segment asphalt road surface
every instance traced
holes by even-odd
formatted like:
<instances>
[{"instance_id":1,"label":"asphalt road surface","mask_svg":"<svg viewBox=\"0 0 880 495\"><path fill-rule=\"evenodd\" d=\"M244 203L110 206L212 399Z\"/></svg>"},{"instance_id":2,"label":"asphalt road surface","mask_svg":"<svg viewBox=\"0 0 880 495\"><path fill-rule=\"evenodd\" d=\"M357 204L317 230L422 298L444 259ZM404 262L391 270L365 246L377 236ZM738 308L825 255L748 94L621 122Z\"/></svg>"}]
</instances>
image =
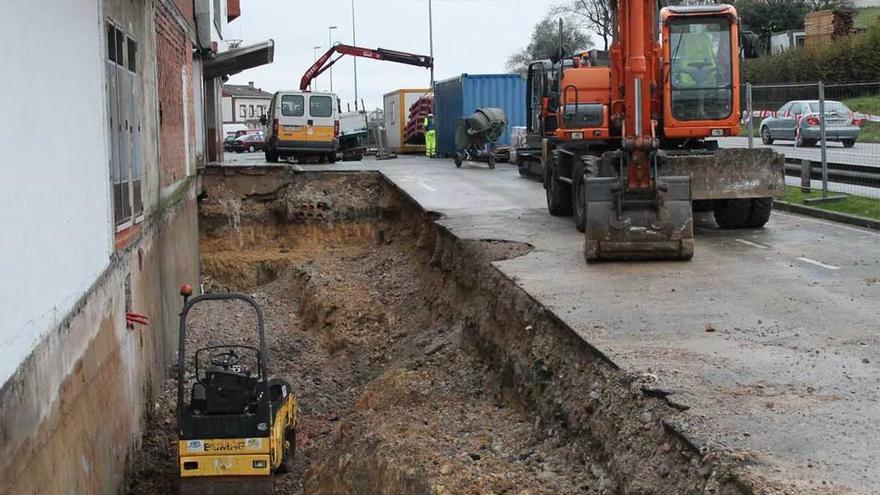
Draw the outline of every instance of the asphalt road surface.
<instances>
[{"instance_id":1,"label":"asphalt road surface","mask_svg":"<svg viewBox=\"0 0 880 495\"><path fill-rule=\"evenodd\" d=\"M698 216L696 255L691 262L613 262L587 265L583 259L583 237L575 230L572 219L552 217L547 213L542 185L519 177L512 166L501 165L494 171L481 164L467 164L457 170L451 161L404 157L394 160L302 167L311 170L379 170L427 209L443 214L439 221L460 238L509 240L530 243L536 250L525 256L496 263L499 269L623 369L648 376L688 410L682 413L685 432L697 442L732 449L747 455L756 474L819 489L817 493L880 492L880 465L875 461L880 448L880 261L880 233L777 211L765 229L719 231L710 216ZM260 153L231 157L237 164L258 165L263 160Z\"/></svg>"},{"instance_id":2,"label":"asphalt road surface","mask_svg":"<svg viewBox=\"0 0 880 495\"><path fill-rule=\"evenodd\" d=\"M827 149L827 159L829 163L872 166L880 167L880 143L865 143L857 142L853 148L845 149L841 143L829 142ZM804 159L815 161L821 161L821 150L819 146L804 148L795 147L793 141L777 141L771 146L763 145L760 138L754 138L755 147L768 147L773 149L789 158ZM748 137L732 137L719 139L720 146L727 148L748 148Z\"/></svg>"}]
</instances>

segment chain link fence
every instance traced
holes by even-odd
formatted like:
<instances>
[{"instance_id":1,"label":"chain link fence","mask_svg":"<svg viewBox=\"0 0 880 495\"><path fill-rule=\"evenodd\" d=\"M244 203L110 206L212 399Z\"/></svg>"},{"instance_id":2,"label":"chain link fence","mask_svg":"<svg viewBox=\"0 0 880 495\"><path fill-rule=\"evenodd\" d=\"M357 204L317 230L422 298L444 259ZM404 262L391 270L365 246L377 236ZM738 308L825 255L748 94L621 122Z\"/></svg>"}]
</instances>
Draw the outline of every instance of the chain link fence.
<instances>
[{"instance_id":1,"label":"chain link fence","mask_svg":"<svg viewBox=\"0 0 880 495\"><path fill-rule=\"evenodd\" d=\"M740 137L721 141L723 146L738 147L771 147L786 155L786 172L788 185L801 186L804 192L821 191L823 197L841 193L880 199L880 82L837 84L820 83L807 84L770 85L754 86L746 84L743 91L743 123Z\"/></svg>"}]
</instances>

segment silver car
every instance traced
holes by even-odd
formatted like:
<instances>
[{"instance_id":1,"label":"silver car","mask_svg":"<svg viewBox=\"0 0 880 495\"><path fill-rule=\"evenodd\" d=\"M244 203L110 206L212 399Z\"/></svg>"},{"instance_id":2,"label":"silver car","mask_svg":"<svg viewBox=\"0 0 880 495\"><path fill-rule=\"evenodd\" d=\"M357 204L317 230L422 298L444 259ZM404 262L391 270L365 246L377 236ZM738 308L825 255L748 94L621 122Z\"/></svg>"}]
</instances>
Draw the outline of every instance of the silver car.
<instances>
[{"instance_id":1,"label":"silver car","mask_svg":"<svg viewBox=\"0 0 880 495\"><path fill-rule=\"evenodd\" d=\"M778 140L794 140L797 146L813 146L821 140L821 134L819 104L818 100L789 101L779 109L776 116L767 118L762 121L760 127L760 132L763 143L769 145ZM841 102L825 100L825 113L826 141L839 142L845 147L850 148L854 146L860 132L861 119Z\"/></svg>"}]
</instances>

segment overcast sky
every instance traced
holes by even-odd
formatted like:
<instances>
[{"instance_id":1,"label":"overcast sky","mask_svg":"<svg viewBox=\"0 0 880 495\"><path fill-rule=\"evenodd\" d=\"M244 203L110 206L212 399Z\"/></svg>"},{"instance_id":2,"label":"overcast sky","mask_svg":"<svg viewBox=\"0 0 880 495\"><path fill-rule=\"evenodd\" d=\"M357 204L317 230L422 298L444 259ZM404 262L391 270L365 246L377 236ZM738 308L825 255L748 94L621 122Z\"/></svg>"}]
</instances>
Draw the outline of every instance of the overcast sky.
<instances>
[{"instance_id":1,"label":"overcast sky","mask_svg":"<svg viewBox=\"0 0 880 495\"><path fill-rule=\"evenodd\" d=\"M229 24L226 38L243 39L246 45L271 38L275 40L274 64L249 70L232 77L229 83L246 84L250 81L269 92L285 89L297 89L302 75L314 61L314 46L328 47L328 26L336 25L335 41L352 43L351 0L241 0L242 16ZM535 23L546 15L553 0L433 0L435 79L442 80L463 73L503 73L507 57L527 44ZM369 48L385 48L429 55L428 16L428 0L355 0L357 45ZM381 106L383 94L401 88L428 87L430 79L428 69L358 58L358 94L370 109ZM346 57L333 67L333 88L343 101L343 109L354 97L352 58ZM317 81L321 90L329 90L329 78L326 74Z\"/></svg>"}]
</instances>

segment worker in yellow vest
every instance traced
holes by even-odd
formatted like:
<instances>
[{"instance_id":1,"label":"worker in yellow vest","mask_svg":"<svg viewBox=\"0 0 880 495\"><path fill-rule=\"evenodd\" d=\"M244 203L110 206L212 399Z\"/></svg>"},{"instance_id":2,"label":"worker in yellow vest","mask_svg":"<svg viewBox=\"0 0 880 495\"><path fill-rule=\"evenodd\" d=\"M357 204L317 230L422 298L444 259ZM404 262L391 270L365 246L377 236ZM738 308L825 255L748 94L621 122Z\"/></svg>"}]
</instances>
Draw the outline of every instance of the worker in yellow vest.
<instances>
[{"instance_id":1,"label":"worker in yellow vest","mask_svg":"<svg viewBox=\"0 0 880 495\"><path fill-rule=\"evenodd\" d=\"M436 158L436 133L433 113L431 113L424 119L424 124L426 148L426 156L430 158Z\"/></svg>"}]
</instances>

